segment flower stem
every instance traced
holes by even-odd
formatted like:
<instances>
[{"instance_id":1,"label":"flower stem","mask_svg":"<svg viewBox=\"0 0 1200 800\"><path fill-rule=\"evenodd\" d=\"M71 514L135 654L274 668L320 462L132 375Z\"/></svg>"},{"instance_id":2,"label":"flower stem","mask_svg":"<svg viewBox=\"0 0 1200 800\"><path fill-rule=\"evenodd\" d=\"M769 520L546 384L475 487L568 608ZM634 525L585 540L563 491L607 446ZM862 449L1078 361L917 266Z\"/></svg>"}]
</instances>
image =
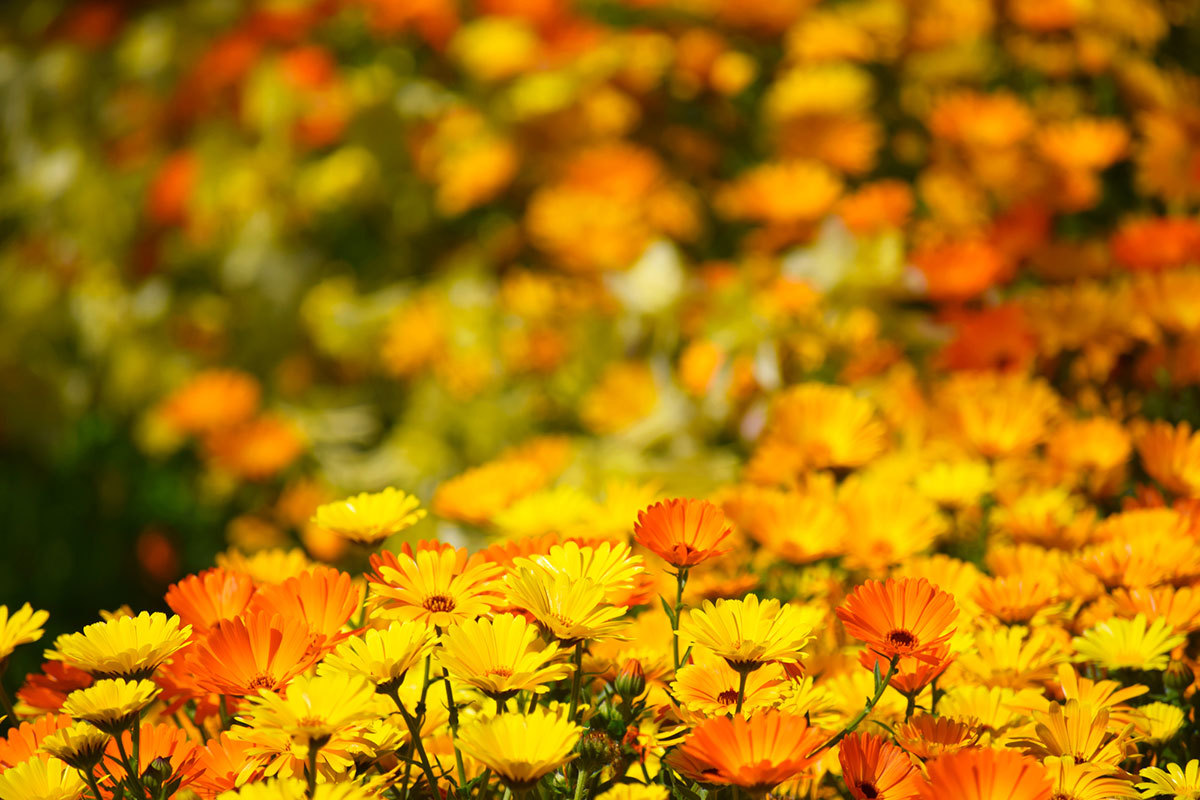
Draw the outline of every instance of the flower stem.
<instances>
[{"instance_id":1,"label":"flower stem","mask_svg":"<svg viewBox=\"0 0 1200 800\"><path fill-rule=\"evenodd\" d=\"M735 709L735 714L740 714L742 710L745 696L745 690L749 673L744 670L739 670L739 684Z\"/></svg>"},{"instance_id":2,"label":"flower stem","mask_svg":"<svg viewBox=\"0 0 1200 800\"><path fill-rule=\"evenodd\" d=\"M572 685L569 719L574 722L579 704L579 699L582 683L582 663L584 642L581 640L576 643L573 659L573 663L575 668Z\"/></svg>"},{"instance_id":3,"label":"flower stem","mask_svg":"<svg viewBox=\"0 0 1200 800\"><path fill-rule=\"evenodd\" d=\"M79 771L85 779L90 789L95 800L102 800L102 796L99 789L94 773L94 767L85 770L81 769Z\"/></svg>"},{"instance_id":4,"label":"flower stem","mask_svg":"<svg viewBox=\"0 0 1200 800\"><path fill-rule=\"evenodd\" d=\"M310 739L307 760L306 778L307 780L307 797L310 800L315 796L317 781L317 762L320 746Z\"/></svg>"},{"instance_id":5,"label":"flower stem","mask_svg":"<svg viewBox=\"0 0 1200 800\"><path fill-rule=\"evenodd\" d=\"M916 704L916 692L913 692L906 695L906 699L905 722L908 722L915 710Z\"/></svg>"},{"instance_id":6,"label":"flower stem","mask_svg":"<svg viewBox=\"0 0 1200 800\"><path fill-rule=\"evenodd\" d=\"M837 744L846 736L853 732L871 712L883 695L897 670L900 656L896 656L890 662L887 672L880 681L875 694L864 707L840 732L808 754L807 758L811 758L824 750Z\"/></svg>"},{"instance_id":7,"label":"flower stem","mask_svg":"<svg viewBox=\"0 0 1200 800\"><path fill-rule=\"evenodd\" d=\"M677 573L677 592L672 623L673 662L676 673L681 665L680 660L678 634L680 614L683 606L683 594L688 578L688 569L681 567Z\"/></svg>"},{"instance_id":8,"label":"flower stem","mask_svg":"<svg viewBox=\"0 0 1200 800\"><path fill-rule=\"evenodd\" d=\"M573 800L582 800L589 775L586 770L580 769L578 773Z\"/></svg>"},{"instance_id":9,"label":"flower stem","mask_svg":"<svg viewBox=\"0 0 1200 800\"><path fill-rule=\"evenodd\" d=\"M430 792L437 797L437 781L427 754L421 740L421 732L419 718L409 714L400 699L397 687L386 692L393 701L405 721L408 728L412 745L415 749L420 760L422 768L430 787Z\"/></svg>"},{"instance_id":10,"label":"flower stem","mask_svg":"<svg viewBox=\"0 0 1200 800\"><path fill-rule=\"evenodd\" d=\"M138 798L149 797L143 786L140 779L140 775L137 771L137 767L132 763L124 745L122 735L119 734L113 737L116 742L121 761L125 768L126 773L126 777L125 781L129 789L130 794ZM135 728L138 722L135 720Z\"/></svg>"},{"instance_id":11,"label":"flower stem","mask_svg":"<svg viewBox=\"0 0 1200 800\"><path fill-rule=\"evenodd\" d=\"M466 783L464 759L457 745L457 734L459 723L458 710L454 700L448 671L444 669L443 673L449 717L449 724L456 763L456 771L458 782L458 788L464 787Z\"/></svg>"}]
</instances>

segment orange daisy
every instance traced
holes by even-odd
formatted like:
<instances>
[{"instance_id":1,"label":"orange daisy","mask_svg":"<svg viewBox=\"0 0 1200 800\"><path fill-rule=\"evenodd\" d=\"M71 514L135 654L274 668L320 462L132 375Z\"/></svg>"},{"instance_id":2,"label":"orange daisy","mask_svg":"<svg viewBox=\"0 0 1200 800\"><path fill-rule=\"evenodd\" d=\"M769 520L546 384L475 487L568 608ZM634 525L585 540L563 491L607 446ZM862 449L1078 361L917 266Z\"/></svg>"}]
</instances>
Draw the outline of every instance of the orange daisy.
<instances>
[{"instance_id":1,"label":"orange daisy","mask_svg":"<svg viewBox=\"0 0 1200 800\"><path fill-rule=\"evenodd\" d=\"M170 779L164 787L163 797L168 797L192 784L201 774L200 749L194 742L188 740L187 731L172 724L159 724L143 723L139 732L138 769L144 776L152 763L161 758L169 762ZM118 785L124 779L125 774L116 740L109 741L107 768ZM125 753L133 752L131 733L125 730L121 735Z\"/></svg>"},{"instance_id":2,"label":"orange daisy","mask_svg":"<svg viewBox=\"0 0 1200 800\"><path fill-rule=\"evenodd\" d=\"M37 712L56 712L61 709L68 695L75 690L90 687L94 682L94 678L85 671L59 661L48 661L43 663L41 673L33 673L27 674L24 685L17 693L17 697L24 705Z\"/></svg>"},{"instance_id":3,"label":"orange daisy","mask_svg":"<svg viewBox=\"0 0 1200 800\"><path fill-rule=\"evenodd\" d=\"M888 742L881 736L854 732L840 743L839 760L845 785L856 800L910 800L918 797L923 778L910 757L900 748Z\"/></svg>"},{"instance_id":4,"label":"orange daisy","mask_svg":"<svg viewBox=\"0 0 1200 800\"><path fill-rule=\"evenodd\" d=\"M161 409L162 416L177 430L193 434L203 434L239 424L249 419L257 410L261 394L259 384L253 376L234 370L213 370L198 373L165 400Z\"/></svg>"},{"instance_id":5,"label":"orange daisy","mask_svg":"<svg viewBox=\"0 0 1200 800\"><path fill-rule=\"evenodd\" d=\"M890 578L885 582L870 580L859 586L836 612L850 634L864 641L871 650L888 659L909 656L932 663L938 661L937 646L947 641L954 631L950 626L959 614L953 596L937 588L924 579Z\"/></svg>"},{"instance_id":6,"label":"orange daisy","mask_svg":"<svg viewBox=\"0 0 1200 800\"><path fill-rule=\"evenodd\" d=\"M192 625L194 633L202 633L210 629L222 620L236 618L246 609L255 591L255 581L247 574L218 567L214 567L198 574L189 576L168 588L165 598L166 603L179 616L183 623Z\"/></svg>"},{"instance_id":7,"label":"orange daisy","mask_svg":"<svg viewBox=\"0 0 1200 800\"><path fill-rule=\"evenodd\" d=\"M921 787L920 797L924 800L945 800L950 797L959 800L1050 800L1052 793L1052 783L1045 770L1036 760L1013 751L986 749L966 749L940 756L927 763L929 783Z\"/></svg>"},{"instance_id":8,"label":"orange daisy","mask_svg":"<svg viewBox=\"0 0 1200 800\"><path fill-rule=\"evenodd\" d=\"M808 755L828 736L824 731L809 726L805 717L775 711L766 711L748 719L741 717L717 717L705 720L695 727L686 741L666 759L668 765L687 778L711 784L732 785L760 793L765 792L798 775L818 759L818 755Z\"/></svg>"},{"instance_id":9,"label":"orange daisy","mask_svg":"<svg viewBox=\"0 0 1200 800\"><path fill-rule=\"evenodd\" d=\"M634 535L638 543L646 547L676 568L685 569L727 552L729 548L720 546L732 532L722 510L708 501L678 498L655 503L639 513L634 529Z\"/></svg>"},{"instance_id":10,"label":"orange daisy","mask_svg":"<svg viewBox=\"0 0 1200 800\"><path fill-rule=\"evenodd\" d=\"M18 726L9 730L6 737L0 740L0 773L33 757L38 756L42 741L59 730L70 726L73 722L72 718L65 714L44 716L32 722L23 722Z\"/></svg>"},{"instance_id":11,"label":"orange daisy","mask_svg":"<svg viewBox=\"0 0 1200 800\"><path fill-rule=\"evenodd\" d=\"M342 627L361 606L362 596L360 589L354 585L349 574L327 566L317 566L280 584L266 585L260 588L250 605L251 611L263 611L286 618L302 620L307 623L312 632L311 644L319 649L327 651L351 634Z\"/></svg>"},{"instance_id":12,"label":"orange daisy","mask_svg":"<svg viewBox=\"0 0 1200 800\"><path fill-rule=\"evenodd\" d=\"M968 721L922 713L918 713L905 722L896 726L894 730L897 742L907 751L920 759L927 760L943 754L952 753L974 744L980 736L980 732L972 721Z\"/></svg>"},{"instance_id":13,"label":"orange daisy","mask_svg":"<svg viewBox=\"0 0 1200 800\"><path fill-rule=\"evenodd\" d=\"M232 738L228 732L222 732L220 736L209 740L198 752L197 761L199 772L191 789L204 799L213 798L236 787L239 783L255 781L261 774L263 767L251 757L253 743Z\"/></svg>"},{"instance_id":14,"label":"orange daisy","mask_svg":"<svg viewBox=\"0 0 1200 800\"><path fill-rule=\"evenodd\" d=\"M253 695L264 689L276 691L312 664L318 654L310 649L310 628L302 619L287 618L264 612L253 612L239 618L219 622L205 639L194 646L188 658L199 686L209 691L236 696Z\"/></svg>"}]
</instances>

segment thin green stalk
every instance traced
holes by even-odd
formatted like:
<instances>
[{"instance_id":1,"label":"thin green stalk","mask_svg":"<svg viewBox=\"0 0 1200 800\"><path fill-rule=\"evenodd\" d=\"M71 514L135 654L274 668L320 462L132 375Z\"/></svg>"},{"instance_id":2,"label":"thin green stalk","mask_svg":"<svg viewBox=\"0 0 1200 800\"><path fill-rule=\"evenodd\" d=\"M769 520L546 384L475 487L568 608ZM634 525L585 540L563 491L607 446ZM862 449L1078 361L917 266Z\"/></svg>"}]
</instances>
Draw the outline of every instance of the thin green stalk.
<instances>
[{"instance_id":1,"label":"thin green stalk","mask_svg":"<svg viewBox=\"0 0 1200 800\"><path fill-rule=\"evenodd\" d=\"M102 800L102 796L99 789L94 773L94 766L90 769L86 770L78 770L84 777L92 793L94 800Z\"/></svg>"},{"instance_id":2,"label":"thin green stalk","mask_svg":"<svg viewBox=\"0 0 1200 800\"><path fill-rule=\"evenodd\" d=\"M931 701L930 714L936 714L938 703L943 692L939 690L937 676L931 682Z\"/></svg>"},{"instance_id":3,"label":"thin green stalk","mask_svg":"<svg viewBox=\"0 0 1200 800\"><path fill-rule=\"evenodd\" d=\"M139 798L144 797L148 798L148 794L142 785L139 775L135 766L131 763L130 758L124 746L123 737L119 734L113 737L116 742L122 765L124 766L126 773L125 781L129 788L132 795L136 787L136 796Z\"/></svg>"},{"instance_id":4,"label":"thin green stalk","mask_svg":"<svg viewBox=\"0 0 1200 800\"><path fill-rule=\"evenodd\" d=\"M748 678L749 672L744 670L739 670L739 684L735 709L735 714L740 714L744 705L745 690Z\"/></svg>"},{"instance_id":5,"label":"thin green stalk","mask_svg":"<svg viewBox=\"0 0 1200 800\"><path fill-rule=\"evenodd\" d=\"M870 698L864 708L840 732L808 754L807 758L811 758L824 750L837 744L846 736L853 732L869 714L884 694L898 667L899 655L891 660L887 671L881 680L874 696Z\"/></svg>"},{"instance_id":6,"label":"thin green stalk","mask_svg":"<svg viewBox=\"0 0 1200 800\"><path fill-rule=\"evenodd\" d=\"M581 639L576 645L573 658L573 663L575 668L572 685L569 719L574 721L579 704L579 699L582 683L582 669L583 647L584 643Z\"/></svg>"},{"instance_id":7,"label":"thin green stalk","mask_svg":"<svg viewBox=\"0 0 1200 800\"><path fill-rule=\"evenodd\" d=\"M310 739L307 761L306 775L307 783L307 797L311 800L315 795L317 783L317 762L320 746L314 741Z\"/></svg>"},{"instance_id":8,"label":"thin green stalk","mask_svg":"<svg viewBox=\"0 0 1200 800\"><path fill-rule=\"evenodd\" d=\"M906 699L905 722L908 722L915 710L916 704L916 692L913 692L906 695Z\"/></svg>"},{"instance_id":9,"label":"thin green stalk","mask_svg":"<svg viewBox=\"0 0 1200 800\"><path fill-rule=\"evenodd\" d=\"M456 771L459 789L466 784L465 765L461 752L457 746L457 733L459 725L458 710L454 700L448 671L444 670L443 672L449 717L449 723L456 764Z\"/></svg>"},{"instance_id":10,"label":"thin green stalk","mask_svg":"<svg viewBox=\"0 0 1200 800\"><path fill-rule=\"evenodd\" d=\"M422 743L419 717L414 717L408 713L399 697L398 689L394 688L386 692L391 698L404 719L409 730L411 742L417 753L424 773L429 784L431 793L437 796L437 781L427 754Z\"/></svg>"},{"instance_id":11,"label":"thin green stalk","mask_svg":"<svg viewBox=\"0 0 1200 800\"><path fill-rule=\"evenodd\" d=\"M688 570L681 567L676 575L677 579L677 592L672 623L673 662L676 673L681 665L680 660L678 634L680 616L683 605L683 595L688 577Z\"/></svg>"},{"instance_id":12,"label":"thin green stalk","mask_svg":"<svg viewBox=\"0 0 1200 800\"><path fill-rule=\"evenodd\" d=\"M578 773L573 800L582 800L589 775L586 770L580 769Z\"/></svg>"}]
</instances>

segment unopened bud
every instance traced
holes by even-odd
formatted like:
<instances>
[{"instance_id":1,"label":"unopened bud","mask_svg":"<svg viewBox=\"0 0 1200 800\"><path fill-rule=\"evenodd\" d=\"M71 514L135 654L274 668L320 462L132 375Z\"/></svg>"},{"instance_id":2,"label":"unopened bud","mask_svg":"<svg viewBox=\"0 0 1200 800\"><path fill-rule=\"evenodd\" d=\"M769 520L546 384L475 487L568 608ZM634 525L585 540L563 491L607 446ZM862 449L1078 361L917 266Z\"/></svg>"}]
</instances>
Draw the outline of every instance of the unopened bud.
<instances>
[{"instance_id":1,"label":"unopened bud","mask_svg":"<svg viewBox=\"0 0 1200 800\"><path fill-rule=\"evenodd\" d=\"M645 674L639 659L629 659L624 663L615 680L615 687L618 693L627 703L631 703L644 693L646 686Z\"/></svg>"},{"instance_id":2,"label":"unopened bud","mask_svg":"<svg viewBox=\"0 0 1200 800\"><path fill-rule=\"evenodd\" d=\"M584 734L577 745L577 750L579 754L578 763L579 768L589 773L596 772L614 763L620 755L620 749L618 744L604 732L592 730Z\"/></svg>"},{"instance_id":3,"label":"unopened bud","mask_svg":"<svg viewBox=\"0 0 1200 800\"><path fill-rule=\"evenodd\" d=\"M156 791L160 787L164 785L170 777L172 773L172 766L170 760L165 757L159 756L152 760L143 773L141 777L142 781L146 786L151 787Z\"/></svg>"}]
</instances>

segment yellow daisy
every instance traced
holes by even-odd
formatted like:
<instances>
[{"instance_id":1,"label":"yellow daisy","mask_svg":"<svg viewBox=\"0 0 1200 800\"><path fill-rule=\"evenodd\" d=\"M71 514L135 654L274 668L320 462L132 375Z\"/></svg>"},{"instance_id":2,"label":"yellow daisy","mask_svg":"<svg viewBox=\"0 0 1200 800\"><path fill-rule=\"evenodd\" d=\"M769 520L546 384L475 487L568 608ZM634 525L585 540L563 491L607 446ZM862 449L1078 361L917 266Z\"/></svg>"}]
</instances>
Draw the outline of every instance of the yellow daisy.
<instances>
[{"instance_id":1,"label":"yellow daisy","mask_svg":"<svg viewBox=\"0 0 1200 800\"><path fill-rule=\"evenodd\" d=\"M507 579L509 599L514 606L528 611L535 618L539 625L565 646L571 646L583 640L599 641L603 639L622 638L619 633L624 624L625 609L608 604L604 585L587 578L573 579L567 573L526 567L510 573Z\"/></svg>"},{"instance_id":2,"label":"yellow daisy","mask_svg":"<svg viewBox=\"0 0 1200 800\"><path fill-rule=\"evenodd\" d=\"M426 515L426 510L418 508L419 500L415 497L397 489L390 487L380 492L359 494L339 501L318 506L312 519L314 523L351 541L370 546L377 545L391 535L411 527Z\"/></svg>"},{"instance_id":3,"label":"yellow daisy","mask_svg":"<svg viewBox=\"0 0 1200 800\"><path fill-rule=\"evenodd\" d=\"M127 680L119 678L98 680L93 686L71 692L61 710L78 720L88 722L105 732L114 735L127 728L138 719L140 714L157 696L160 690L156 684L148 680Z\"/></svg>"},{"instance_id":4,"label":"yellow daisy","mask_svg":"<svg viewBox=\"0 0 1200 800\"><path fill-rule=\"evenodd\" d=\"M1158 619L1148 626L1145 617L1140 614L1130 620L1114 618L1101 623L1072 640L1079 660L1095 663L1110 669L1130 668L1142 670L1161 670L1166 668L1170 651L1185 641L1184 635L1173 634L1171 625L1163 618Z\"/></svg>"},{"instance_id":5,"label":"yellow daisy","mask_svg":"<svg viewBox=\"0 0 1200 800\"><path fill-rule=\"evenodd\" d=\"M796 663L806 655L801 650L813 637L813 620L809 614L795 606L783 605L776 599L761 601L754 595L749 595L743 600L705 601L701 609L692 610L681 623L678 634L682 641L693 642L705 646L739 672L749 673L770 662Z\"/></svg>"},{"instance_id":6,"label":"yellow daisy","mask_svg":"<svg viewBox=\"0 0 1200 800\"><path fill-rule=\"evenodd\" d=\"M583 729L569 720L564 711L552 712L536 707L530 714L506 714L464 725L459 733L459 746L462 751L491 769L516 793L529 789L544 776L574 758L573 750L581 735Z\"/></svg>"},{"instance_id":7,"label":"yellow daisy","mask_svg":"<svg viewBox=\"0 0 1200 800\"><path fill-rule=\"evenodd\" d=\"M0 796L8 800L75 800L83 795L87 787L79 773L58 758L32 758L0 773Z\"/></svg>"},{"instance_id":8,"label":"yellow daisy","mask_svg":"<svg viewBox=\"0 0 1200 800\"><path fill-rule=\"evenodd\" d=\"M175 615L143 612L135 617L120 617L86 626L81 633L63 634L55 641L55 649L46 651L46 658L62 660L99 678L123 677L133 679L148 678L154 670L187 644L191 633L191 625L181 626L181 619Z\"/></svg>"},{"instance_id":9,"label":"yellow daisy","mask_svg":"<svg viewBox=\"0 0 1200 800\"><path fill-rule=\"evenodd\" d=\"M1176 763L1168 764L1165 770L1158 767L1150 767L1142 769L1139 774L1144 780L1135 787L1141 789L1144 797L1168 796L1185 800L1195 800L1200 797L1200 760L1191 759L1183 769Z\"/></svg>"},{"instance_id":10,"label":"yellow daisy","mask_svg":"<svg viewBox=\"0 0 1200 800\"><path fill-rule=\"evenodd\" d=\"M436 632L422 621L395 622L384 630L370 629L360 635L346 640L324 659L319 668L321 674L337 671L361 675L377 686L378 691L386 694L398 687L409 670L432 652L437 642Z\"/></svg>"},{"instance_id":11,"label":"yellow daisy","mask_svg":"<svg viewBox=\"0 0 1200 800\"><path fill-rule=\"evenodd\" d=\"M27 603L10 614L8 606L0 604L0 664L3 664L16 648L23 644L35 642L41 638L44 632L42 627L48 618L48 611L36 611Z\"/></svg>"},{"instance_id":12,"label":"yellow daisy","mask_svg":"<svg viewBox=\"0 0 1200 800\"><path fill-rule=\"evenodd\" d=\"M635 577L644 570L642 557L632 555L629 544L605 542L595 546L581 546L573 541L550 547L549 553L531 558L518 557L514 561L514 567L541 568L549 572L564 574L572 580L588 579L604 587L606 596L611 598L632 587Z\"/></svg>"},{"instance_id":13,"label":"yellow daisy","mask_svg":"<svg viewBox=\"0 0 1200 800\"><path fill-rule=\"evenodd\" d=\"M291 682L283 696L264 691L256 698L249 698L250 705L244 717L251 730L281 731L300 744L321 744L335 733L356 727L378 716L375 704L375 693L369 681L363 676L337 672L313 677L301 676Z\"/></svg>"},{"instance_id":14,"label":"yellow daisy","mask_svg":"<svg viewBox=\"0 0 1200 800\"><path fill-rule=\"evenodd\" d=\"M1135 725L1142 735L1144 740L1155 746L1161 746L1173 738L1181 730L1186 720L1185 712L1181 708L1162 702L1155 702L1137 708L1134 717Z\"/></svg>"},{"instance_id":15,"label":"yellow daisy","mask_svg":"<svg viewBox=\"0 0 1200 800\"><path fill-rule=\"evenodd\" d=\"M546 684L569 677L572 671L569 664L553 663L559 647L556 643L543 644L536 626L529 624L523 615L503 615L467 622L447 630L437 657L438 663L454 678L475 687L500 704L520 691L543 691Z\"/></svg>"},{"instance_id":16,"label":"yellow daisy","mask_svg":"<svg viewBox=\"0 0 1200 800\"><path fill-rule=\"evenodd\" d=\"M100 761L110 739L109 735L87 722L77 722L70 726L60 730L44 739L41 744L41 749L48 754L65 762L76 769L89 770Z\"/></svg>"}]
</instances>

